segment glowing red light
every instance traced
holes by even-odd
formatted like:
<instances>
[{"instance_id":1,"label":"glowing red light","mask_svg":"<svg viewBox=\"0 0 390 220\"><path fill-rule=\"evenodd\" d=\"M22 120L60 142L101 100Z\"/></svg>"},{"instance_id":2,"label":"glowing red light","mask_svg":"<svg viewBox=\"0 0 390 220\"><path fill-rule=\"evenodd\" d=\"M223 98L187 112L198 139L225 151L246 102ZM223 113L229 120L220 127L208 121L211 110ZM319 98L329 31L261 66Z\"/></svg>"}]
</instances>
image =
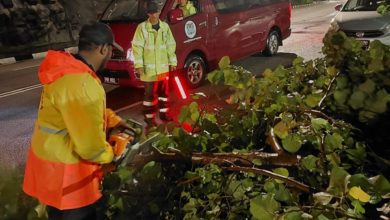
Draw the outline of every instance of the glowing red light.
<instances>
[{"instance_id":1,"label":"glowing red light","mask_svg":"<svg viewBox=\"0 0 390 220\"><path fill-rule=\"evenodd\" d=\"M182 85L180 80L178 76L173 77L175 78L175 81L178 88L181 96L183 98L181 99L186 99L187 97L187 96Z\"/></svg>"}]
</instances>

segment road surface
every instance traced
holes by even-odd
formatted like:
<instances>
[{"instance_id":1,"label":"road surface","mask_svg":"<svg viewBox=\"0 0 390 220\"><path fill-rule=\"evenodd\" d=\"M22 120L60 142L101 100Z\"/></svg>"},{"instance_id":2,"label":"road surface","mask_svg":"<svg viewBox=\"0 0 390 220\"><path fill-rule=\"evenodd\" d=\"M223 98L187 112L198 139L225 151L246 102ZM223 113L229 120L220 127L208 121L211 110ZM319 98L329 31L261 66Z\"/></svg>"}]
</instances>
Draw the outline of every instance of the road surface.
<instances>
[{"instance_id":1,"label":"road surface","mask_svg":"<svg viewBox=\"0 0 390 220\"><path fill-rule=\"evenodd\" d=\"M0 156L0 166L10 167L11 166L23 167L33 128L37 112L41 89L37 75L38 66L41 60L29 60L14 64L0 66L0 147L1 151ZM290 65L293 59L297 56L301 56L307 59L313 59L321 56L322 39L329 26L330 20L335 14L334 6L340 1L327 1L310 6L293 9L292 32L291 37L284 41L284 45L280 49L280 53L274 57L266 57L259 55L248 57L237 62L235 64L243 66L255 74L260 76L265 68L274 68L279 65ZM105 85L108 106L117 111L120 115L142 121L141 111L142 107L141 105L143 90L131 88L119 88L115 86ZM206 84L197 90L208 94L215 89ZM181 105L186 103L176 101L174 107L175 111L178 112Z\"/></svg>"}]
</instances>

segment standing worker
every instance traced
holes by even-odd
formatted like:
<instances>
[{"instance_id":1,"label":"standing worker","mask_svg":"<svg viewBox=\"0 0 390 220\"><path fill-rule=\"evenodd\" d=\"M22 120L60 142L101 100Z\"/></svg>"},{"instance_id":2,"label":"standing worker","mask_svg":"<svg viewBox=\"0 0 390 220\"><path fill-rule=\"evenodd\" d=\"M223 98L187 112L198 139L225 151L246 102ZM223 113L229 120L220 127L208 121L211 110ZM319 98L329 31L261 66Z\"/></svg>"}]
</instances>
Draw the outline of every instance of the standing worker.
<instances>
[{"instance_id":1,"label":"standing worker","mask_svg":"<svg viewBox=\"0 0 390 220\"><path fill-rule=\"evenodd\" d=\"M140 75L140 79L144 82L145 91L143 104L145 121L147 124L147 128L157 125L155 119L157 111L157 105L159 105L159 118L164 121L171 121L172 119L168 114L168 99L169 91L168 87L169 77L169 72L176 71L177 61L175 52L176 48L176 43L168 24L159 19L160 11L156 2L149 2L147 9L148 20L138 25L132 42L132 46L134 54L136 71Z\"/></svg>"},{"instance_id":2,"label":"standing worker","mask_svg":"<svg viewBox=\"0 0 390 220\"><path fill-rule=\"evenodd\" d=\"M185 17L186 17L190 16L194 14L196 14L196 9L192 2L187 0L179 0L178 8L182 10L184 18Z\"/></svg>"},{"instance_id":3,"label":"standing worker","mask_svg":"<svg viewBox=\"0 0 390 220\"><path fill-rule=\"evenodd\" d=\"M112 54L113 47L121 49L115 42L111 29L103 23L95 23L81 27L79 42L79 53L75 55L58 51L49 51L39 69L39 78L43 86L39 109L26 164L23 188L24 192L31 196L36 198L47 207L49 219L61 220L65 219L74 220L81 220L98 219L103 214L99 213L101 193L99 189L101 172L101 164L109 164L114 157L123 153L123 149L113 148L106 140L106 129L125 125L121 119L112 110L106 109L105 91L100 81L96 75L96 71L102 69Z\"/></svg>"}]
</instances>

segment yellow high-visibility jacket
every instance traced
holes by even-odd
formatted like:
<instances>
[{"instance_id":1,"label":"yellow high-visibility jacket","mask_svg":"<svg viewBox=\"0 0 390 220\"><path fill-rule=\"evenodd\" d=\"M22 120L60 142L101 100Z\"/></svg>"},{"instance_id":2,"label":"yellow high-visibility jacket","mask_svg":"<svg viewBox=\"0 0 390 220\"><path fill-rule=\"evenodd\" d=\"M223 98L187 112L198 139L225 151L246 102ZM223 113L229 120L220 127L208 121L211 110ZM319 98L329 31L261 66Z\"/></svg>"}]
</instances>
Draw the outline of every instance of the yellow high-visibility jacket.
<instances>
[{"instance_id":1,"label":"yellow high-visibility jacket","mask_svg":"<svg viewBox=\"0 0 390 220\"><path fill-rule=\"evenodd\" d=\"M160 20L159 23L160 27L158 31L154 30L151 23L148 20L138 25L134 37L132 41L132 48L133 48L135 68L144 68L144 73L141 77L141 81L150 82L163 80L169 72L169 66L177 66L177 60L175 52L176 50L176 43L168 24Z\"/></svg>"},{"instance_id":2,"label":"yellow high-visibility jacket","mask_svg":"<svg viewBox=\"0 0 390 220\"><path fill-rule=\"evenodd\" d=\"M96 202L101 196L99 188L99 176L101 171L100 164L110 163L114 157L112 148L106 140L106 135L105 131L107 127L115 127L121 120L115 113L105 107L105 92L100 81L89 67L66 52L49 51L39 70L39 77L43 87L39 109L26 164L23 189L27 194L38 199L41 203L55 207L62 210L67 209L79 208Z\"/></svg>"},{"instance_id":3,"label":"yellow high-visibility jacket","mask_svg":"<svg viewBox=\"0 0 390 220\"><path fill-rule=\"evenodd\" d=\"M190 15L196 14L196 9L192 2L190 1L189 0L185 6L180 6L179 4L179 8L182 10L184 17L192 16Z\"/></svg>"}]
</instances>

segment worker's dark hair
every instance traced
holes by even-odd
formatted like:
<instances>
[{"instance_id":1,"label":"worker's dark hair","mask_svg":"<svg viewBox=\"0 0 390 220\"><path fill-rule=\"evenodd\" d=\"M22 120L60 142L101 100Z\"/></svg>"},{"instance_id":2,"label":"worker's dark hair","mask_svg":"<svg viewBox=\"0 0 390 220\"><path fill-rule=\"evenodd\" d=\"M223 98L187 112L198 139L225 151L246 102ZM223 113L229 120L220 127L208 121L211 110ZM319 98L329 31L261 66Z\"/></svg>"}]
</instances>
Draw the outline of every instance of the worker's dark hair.
<instances>
[{"instance_id":1,"label":"worker's dark hair","mask_svg":"<svg viewBox=\"0 0 390 220\"><path fill-rule=\"evenodd\" d=\"M78 47L79 51L91 51L97 48L99 45L96 44L92 42L90 42L79 40Z\"/></svg>"},{"instance_id":2,"label":"worker's dark hair","mask_svg":"<svg viewBox=\"0 0 390 220\"><path fill-rule=\"evenodd\" d=\"M108 25L103 23L95 22L96 23L88 24L84 25L81 30L79 34L79 42L78 44L79 50L90 51L95 49L99 46L104 45L111 45L120 50L123 51L123 50L114 40L114 36L111 29Z\"/></svg>"}]
</instances>

